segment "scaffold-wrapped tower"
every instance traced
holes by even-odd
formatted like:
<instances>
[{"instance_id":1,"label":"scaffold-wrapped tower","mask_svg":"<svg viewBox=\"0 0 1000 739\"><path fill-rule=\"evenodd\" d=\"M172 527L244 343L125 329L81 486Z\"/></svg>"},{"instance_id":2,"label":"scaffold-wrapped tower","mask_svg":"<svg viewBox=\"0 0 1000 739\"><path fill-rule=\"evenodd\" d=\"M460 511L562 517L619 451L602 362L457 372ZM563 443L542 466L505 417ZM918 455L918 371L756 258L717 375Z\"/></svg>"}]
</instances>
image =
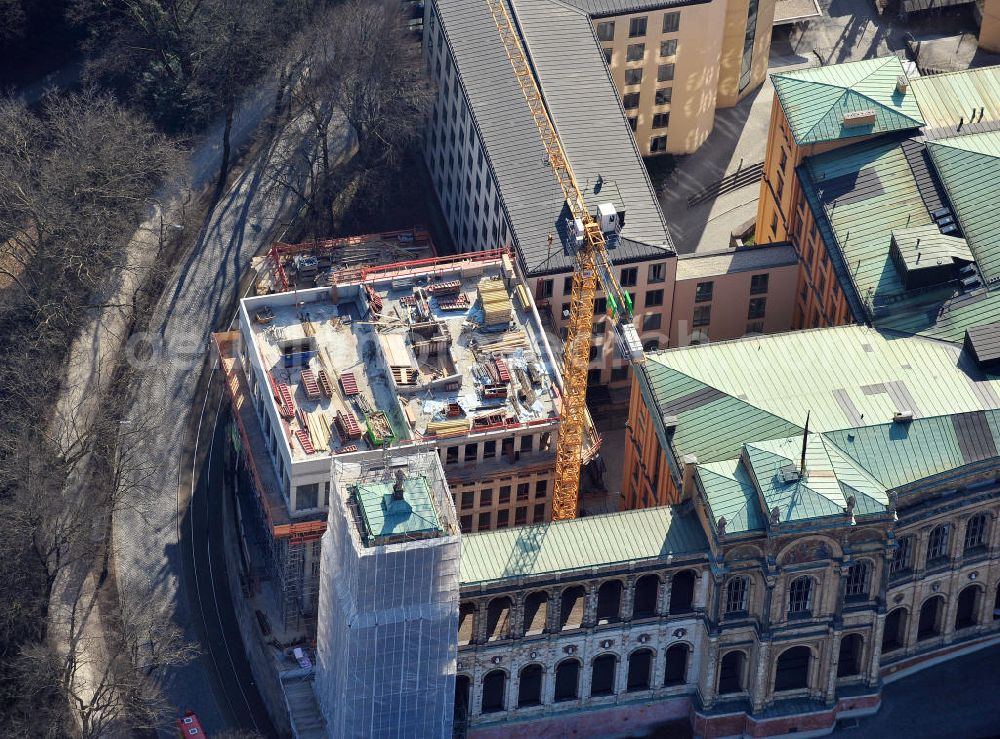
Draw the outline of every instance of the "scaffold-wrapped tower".
<instances>
[{"instance_id":1,"label":"scaffold-wrapped tower","mask_svg":"<svg viewBox=\"0 0 1000 739\"><path fill-rule=\"evenodd\" d=\"M460 536L454 507L437 453L421 453L400 458L373 454L370 461L347 463L334 461L328 525L322 548L317 643L316 695L331 737L440 737L452 735L458 631Z\"/></svg>"}]
</instances>

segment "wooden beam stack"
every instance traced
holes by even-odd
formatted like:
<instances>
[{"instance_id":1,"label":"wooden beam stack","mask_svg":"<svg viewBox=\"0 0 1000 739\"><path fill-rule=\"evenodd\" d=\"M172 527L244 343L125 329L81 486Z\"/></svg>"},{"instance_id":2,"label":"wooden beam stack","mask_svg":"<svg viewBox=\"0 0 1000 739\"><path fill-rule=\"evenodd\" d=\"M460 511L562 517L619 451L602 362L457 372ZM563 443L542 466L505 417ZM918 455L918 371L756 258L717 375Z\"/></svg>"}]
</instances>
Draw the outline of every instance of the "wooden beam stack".
<instances>
[{"instance_id":1,"label":"wooden beam stack","mask_svg":"<svg viewBox=\"0 0 1000 739\"><path fill-rule=\"evenodd\" d=\"M511 319L512 305L508 291L503 281L489 278L485 278L479 281L478 290L478 295L484 311L484 322L486 326L508 325Z\"/></svg>"}]
</instances>

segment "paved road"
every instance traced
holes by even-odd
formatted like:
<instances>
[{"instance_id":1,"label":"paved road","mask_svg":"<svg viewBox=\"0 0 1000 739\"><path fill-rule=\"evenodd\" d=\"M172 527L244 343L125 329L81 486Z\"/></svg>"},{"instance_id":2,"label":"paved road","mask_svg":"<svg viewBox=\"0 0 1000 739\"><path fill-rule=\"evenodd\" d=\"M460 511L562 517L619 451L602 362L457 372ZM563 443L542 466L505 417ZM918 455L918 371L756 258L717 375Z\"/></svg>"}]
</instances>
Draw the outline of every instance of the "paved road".
<instances>
[{"instance_id":1,"label":"paved road","mask_svg":"<svg viewBox=\"0 0 1000 739\"><path fill-rule=\"evenodd\" d=\"M215 638L201 622L201 605L188 599L190 589L182 580L183 544L189 540L182 535L195 463L192 459L194 439L189 424L193 404L200 400L199 381L208 363L211 331L229 324L241 274L248 269L251 257L271 243L298 203L280 181L291 181L302 187L306 179L304 157L295 154L314 145L302 129L289 124L259 154L215 208L190 254L178 268L155 311L150 327L162 346L137 384L138 399L132 417L151 419L158 432L149 442L148 453L163 465L153 491L115 518L116 561L120 586L146 593L162 607L171 611L190 639L206 642ZM222 681L221 673L230 669L214 661L215 653L210 646L199 660L171 675L165 687L173 705L198 711L208 733L227 727L253 728L253 706L247 707ZM347 151L352 141L345 123L335 130L331 147L336 151ZM195 539L207 537L207 531L198 530ZM230 652L243 647L231 645Z\"/></svg>"},{"instance_id":2,"label":"paved road","mask_svg":"<svg viewBox=\"0 0 1000 739\"><path fill-rule=\"evenodd\" d=\"M834 735L848 739L875 737L882 739L937 739L947 737L959 739L977 739L1000 736L1000 669L1000 645L989 648L937 665L888 685L884 687L882 708L875 716L860 720L857 726L836 731Z\"/></svg>"}]
</instances>

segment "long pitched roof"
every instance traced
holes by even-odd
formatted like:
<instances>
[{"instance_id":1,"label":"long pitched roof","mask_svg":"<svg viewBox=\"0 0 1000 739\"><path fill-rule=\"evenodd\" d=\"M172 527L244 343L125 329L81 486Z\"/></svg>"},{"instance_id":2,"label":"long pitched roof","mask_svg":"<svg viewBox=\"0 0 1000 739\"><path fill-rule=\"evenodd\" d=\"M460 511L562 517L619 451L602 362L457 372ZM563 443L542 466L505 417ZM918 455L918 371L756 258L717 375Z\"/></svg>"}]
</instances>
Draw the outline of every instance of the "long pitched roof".
<instances>
[{"instance_id":1,"label":"long pitched roof","mask_svg":"<svg viewBox=\"0 0 1000 739\"><path fill-rule=\"evenodd\" d=\"M925 124L912 91L899 92L896 88L897 78L905 73L900 61L896 55L842 64L801 69L772 75L774 87L796 143L801 145L915 128ZM844 113L872 110L876 116L873 124L845 126Z\"/></svg>"},{"instance_id":2,"label":"long pitched roof","mask_svg":"<svg viewBox=\"0 0 1000 739\"><path fill-rule=\"evenodd\" d=\"M621 236L609 243L609 255L617 264L675 254L661 209L632 136L587 13L557 0L507 0L547 107L581 188L598 181L614 182L626 214ZM459 78L489 159L513 233L513 239L527 273L535 275L567 271L575 261L566 246L565 220L568 210L506 53L487 3L464 0L435 0L438 18L455 60Z\"/></svg>"},{"instance_id":3,"label":"long pitched roof","mask_svg":"<svg viewBox=\"0 0 1000 739\"><path fill-rule=\"evenodd\" d=\"M471 534L462 537L461 584L466 585L539 575L584 571L597 566L661 559L671 555L696 554L707 551L707 542L699 521L692 512L682 513L678 508L658 507Z\"/></svg>"}]
</instances>

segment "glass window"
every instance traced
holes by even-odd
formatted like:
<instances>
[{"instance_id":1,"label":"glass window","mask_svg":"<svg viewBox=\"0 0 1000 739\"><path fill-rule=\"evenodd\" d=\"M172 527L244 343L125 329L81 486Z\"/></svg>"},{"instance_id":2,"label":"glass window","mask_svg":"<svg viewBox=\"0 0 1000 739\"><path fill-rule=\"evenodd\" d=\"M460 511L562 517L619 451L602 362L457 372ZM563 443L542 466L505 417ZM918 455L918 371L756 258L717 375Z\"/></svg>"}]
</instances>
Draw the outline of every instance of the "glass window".
<instances>
[{"instance_id":1,"label":"glass window","mask_svg":"<svg viewBox=\"0 0 1000 739\"><path fill-rule=\"evenodd\" d=\"M788 611L788 615L808 615L811 609L812 581L808 576L802 576L792 581L789 588Z\"/></svg>"},{"instance_id":2,"label":"glass window","mask_svg":"<svg viewBox=\"0 0 1000 739\"><path fill-rule=\"evenodd\" d=\"M478 454L478 444L474 443L465 445L464 452L464 462L473 462L477 460Z\"/></svg>"},{"instance_id":3,"label":"glass window","mask_svg":"<svg viewBox=\"0 0 1000 739\"><path fill-rule=\"evenodd\" d=\"M728 614L747 612L748 579L745 577L734 577L728 582L726 592L726 608L725 612Z\"/></svg>"},{"instance_id":4,"label":"glass window","mask_svg":"<svg viewBox=\"0 0 1000 739\"><path fill-rule=\"evenodd\" d=\"M986 514L978 514L969 519L966 526L964 546L964 551L972 550L984 546L985 542L986 526Z\"/></svg>"},{"instance_id":5,"label":"glass window","mask_svg":"<svg viewBox=\"0 0 1000 739\"><path fill-rule=\"evenodd\" d=\"M755 275L751 276L751 281L750 294L762 294L768 292L769 282L769 276L768 272L763 274Z\"/></svg>"},{"instance_id":6,"label":"glass window","mask_svg":"<svg viewBox=\"0 0 1000 739\"><path fill-rule=\"evenodd\" d=\"M766 308L766 298L751 298L749 302L748 315L748 320L759 319L764 317Z\"/></svg>"},{"instance_id":7,"label":"glass window","mask_svg":"<svg viewBox=\"0 0 1000 739\"><path fill-rule=\"evenodd\" d=\"M629 287L637 285L637 268L633 267L631 268L625 268L621 270L620 285L624 287Z\"/></svg>"},{"instance_id":8,"label":"glass window","mask_svg":"<svg viewBox=\"0 0 1000 739\"><path fill-rule=\"evenodd\" d=\"M644 16L638 17L630 19L629 37L632 38L645 36L647 29L647 17Z\"/></svg>"},{"instance_id":9,"label":"glass window","mask_svg":"<svg viewBox=\"0 0 1000 739\"><path fill-rule=\"evenodd\" d=\"M662 289L648 291L645 296L645 307L654 307L663 305L664 293Z\"/></svg>"},{"instance_id":10,"label":"glass window","mask_svg":"<svg viewBox=\"0 0 1000 739\"><path fill-rule=\"evenodd\" d=\"M638 108L640 99L640 93L628 93L623 96L623 107L628 110Z\"/></svg>"},{"instance_id":11,"label":"glass window","mask_svg":"<svg viewBox=\"0 0 1000 739\"><path fill-rule=\"evenodd\" d=\"M460 528L463 533L471 533L472 527L472 515L465 515L460 517Z\"/></svg>"},{"instance_id":12,"label":"glass window","mask_svg":"<svg viewBox=\"0 0 1000 739\"><path fill-rule=\"evenodd\" d=\"M544 503L534 505L533 518L533 523L539 523L544 521L545 517L545 509L546 507Z\"/></svg>"},{"instance_id":13,"label":"glass window","mask_svg":"<svg viewBox=\"0 0 1000 739\"><path fill-rule=\"evenodd\" d=\"M601 22L597 24L597 32L598 38L602 41L613 41L615 25L614 21L609 21L607 22Z\"/></svg>"},{"instance_id":14,"label":"glass window","mask_svg":"<svg viewBox=\"0 0 1000 739\"><path fill-rule=\"evenodd\" d=\"M502 510L497 511L496 528L506 528L509 524L509 510Z\"/></svg>"},{"instance_id":15,"label":"glass window","mask_svg":"<svg viewBox=\"0 0 1000 739\"><path fill-rule=\"evenodd\" d=\"M779 168L782 170L784 170L786 166L788 158L787 151L782 147Z\"/></svg>"},{"instance_id":16,"label":"glass window","mask_svg":"<svg viewBox=\"0 0 1000 739\"><path fill-rule=\"evenodd\" d=\"M594 302L594 315L602 315L606 313L607 309L606 297L601 296L596 298Z\"/></svg>"},{"instance_id":17,"label":"glass window","mask_svg":"<svg viewBox=\"0 0 1000 739\"><path fill-rule=\"evenodd\" d=\"M456 446L446 448L446 464L453 464L458 462L459 456L459 450L457 446Z\"/></svg>"},{"instance_id":18,"label":"glass window","mask_svg":"<svg viewBox=\"0 0 1000 739\"><path fill-rule=\"evenodd\" d=\"M479 513L478 524L478 530L481 531L488 530L491 525L491 512L487 512Z\"/></svg>"},{"instance_id":19,"label":"glass window","mask_svg":"<svg viewBox=\"0 0 1000 739\"><path fill-rule=\"evenodd\" d=\"M669 57L676 54L677 46L677 39L671 39L660 42L660 57Z\"/></svg>"},{"instance_id":20,"label":"glass window","mask_svg":"<svg viewBox=\"0 0 1000 739\"><path fill-rule=\"evenodd\" d=\"M657 105L670 104L672 97L672 87L664 87L656 90L655 99L655 104Z\"/></svg>"},{"instance_id":21,"label":"glass window","mask_svg":"<svg viewBox=\"0 0 1000 739\"><path fill-rule=\"evenodd\" d=\"M629 68L625 70L625 84L630 85L641 84L643 70L640 66L636 68Z\"/></svg>"},{"instance_id":22,"label":"glass window","mask_svg":"<svg viewBox=\"0 0 1000 739\"><path fill-rule=\"evenodd\" d=\"M527 506L523 506L516 508L515 513L515 525L524 525L527 521Z\"/></svg>"},{"instance_id":23,"label":"glass window","mask_svg":"<svg viewBox=\"0 0 1000 739\"><path fill-rule=\"evenodd\" d=\"M939 525L931 531L929 538L927 554L927 560L928 564L934 560L946 557L948 553L949 533L949 529L948 525Z\"/></svg>"},{"instance_id":24,"label":"glass window","mask_svg":"<svg viewBox=\"0 0 1000 739\"><path fill-rule=\"evenodd\" d=\"M319 483L311 483L313 484L300 485L296 487L296 510L304 510L318 507Z\"/></svg>"},{"instance_id":25,"label":"glass window","mask_svg":"<svg viewBox=\"0 0 1000 739\"><path fill-rule=\"evenodd\" d=\"M674 78L675 65L671 62L666 64L658 65L657 82L672 81Z\"/></svg>"},{"instance_id":26,"label":"glass window","mask_svg":"<svg viewBox=\"0 0 1000 739\"><path fill-rule=\"evenodd\" d=\"M603 48L602 50L604 55L605 61L607 65L611 65L613 56L613 50L610 48Z\"/></svg>"},{"instance_id":27,"label":"glass window","mask_svg":"<svg viewBox=\"0 0 1000 739\"><path fill-rule=\"evenodd\" d=\"M573 281L573 277L564 277L563 294L565 295L569 295L572 293Z\"/></svg>"},{"instance_id":28,"label":"glass window","mask_svg":"<svg viewBox=\"0 0 1000 739\"><path fill-rule=\"evenodd\" d=\"M505 504L510 502L511 494L511 486L507 485L508 486L500 486L498 493L498 504Z\"/></svg>"},{"instance_id":29,"label":"glass window","mask_svg":"<svg viewBox=\"0 0 1000 739\"><path fill-rule=\"evenodd\" d=\"M662 263L649 265L647 281L650 283L656 283L665 281L665 268L666 266L664 263Z\"/></svg>"},{"instance_id":30,"label":"glass window","mask_svg":"<svg viewBox=\"0 0 1000 739\"><path fill-rule=\"evenodd\" d=\"M541 280L539 284L539 297L543 299L551 298L553 294L553 280L551 279Z\"/></svg>"},{"instance_id":31,"label":"glass window","mask_svg":"<svg viewBox=\"0 0 1000 739\"><path fill-rule=\"evenodd\" d=\"M664 14L662 33L676 33L679 29L680 12L668 12Z\"/></svg>"},{"instance_id":32,"label":"glass window","mask_svg":"<svg viewBox=\"0 0 1000 739\"><path fill-rule=\"evenodd\" d=\"M628 376L628 366L623 366L621 367L617 367L612 369L610 379L611 382L616 382L625 380Z\"/></svg>"},{"instance_id":33,"label":"glass window","mask_svg":"<svg viewBox=\"0 0 1000 739\"><path fill-rule=\"evenodd\" d=\"M468 509L474 507L475 495L474 491L466 491L461 493L461 509Z\"/></svg>"},{"instance_id":34,"label":"glass window","mask_svg":"<svg viewBox=\"0 0 1000 739\"><path fill-rule=\"evenodd\" d=\"M485 488L480 491L480 507L486 507L492 505L492 488Z\"/></svg>"},{"instance_id":35,"label":"glass window","mask_svg":"<svg viewBox=\"0 0 1000 739\"><path fill-rule=\"evenodd\" d=\"M712 300L714 286L714 282L710 281L698 283L696 287L695 302L708 302Z\"/></svg>"},{"instance_id":36,"label":"glass window","mask_svg":"<svg viewBox=\"0 0 1000 739\"><path fill-rule=\"evenodd\" d=\"M709 325L711 320L711 305L695 306L693 317L693 327L704 327Z\"/></svg>"},{"instance_id":37,"label":"glass window","mask_svg":"<svg viewBox=\"0 0 1000 739\"><path fill-rule=\"evenodd\" d=\"M664 113L657 113L653 115L652 122L652 128L657 129L668 127L670 115L668 111Z\"/></svg>"},{"instance_id":38,"label":"glass window","mask_svg":"<svg viewBox=\"0 0 1000 739\"><path fill-rule=\"evenodd\" d=\"M629 44L626 50L626 61L629 62L642 61L644 57L645 43Z\"/></svg>"},{"instance_id":39,"label":"glass window","mask_svg":"<svg viewBox=\"0 0 1000 739\"><path fill-rule=\"evenodd\" d=\"M633 133L635 133L637 129L637 120L638 120L637 116L631 116L627 118L627 120L630 128Z\"/></svg>"},{"instance_id":40,"label":"glass window","mask_svg":"<svg viewBox=\"0 0 1000 739\"><path fill-rule=\"evenodd\" d=\"M644 331L650 331L659 329L662 324L662 313L650 313L643 316L642 329Z\"/></svg>"},{"instance_id":41,"label":"glass window","mask_svg":"<svg viewBox=\"0 0 1000 739\"><path fill-rule=\"evenodd\" d=\"M535 495L536 499L543 498L547 495L547 486L548 480L543 479L536 482L535 491Z\"/></svg>"},{"instance_id":42,"label":"glass window","mask_svg":"<svg viewBox=\"0 0 1000 739\"><path fill-rule=\"evenodd\" d=\"M534 437L530 435L526 435L521 437L520 446L520 452L531 452L533 449L533 443Z\"/></svg>"},{"instance_id":43,"label":"glass window","mask_svg":"<svg viewBox=\"0 0 1000 739\"><path fill-rule=\"evenodd\" d=\"M530 488L529 483L520 483L517 487L517 500L520 501L528 500L529 496L529 492Z\"/></svg>"},{"instance_id":44,"label":"glass window","mask_svg":"<svg viewBox=\"0 0 1000 739\"><path fill-rule=\"evenodd\" d=\"M496 440L490 440L483 443L483 458L486 459L494 458L496 455Z\"/></svg>"},{"instance_id":45,"label":"glass window","mask_svg":"<svg viewBox=\"0 0 1000 739\"><path fill-rule=\"evenodd\" d=\"M650 139L650 151L654 153L657 152L665 152L667 147L667 136L657 136Z\"/></svg>"},{"instance_id":46,"label":"glass window","mask_svg":"<svg viewBox=\"0 0 1000 739\"><path fill-rule=\"evenodd\" d=\"M846 575L845 594L848 597L860 597L867 596L868 592L871 568L867 561L859 561L850 564Z\"/></svg>"}]
</instances>

